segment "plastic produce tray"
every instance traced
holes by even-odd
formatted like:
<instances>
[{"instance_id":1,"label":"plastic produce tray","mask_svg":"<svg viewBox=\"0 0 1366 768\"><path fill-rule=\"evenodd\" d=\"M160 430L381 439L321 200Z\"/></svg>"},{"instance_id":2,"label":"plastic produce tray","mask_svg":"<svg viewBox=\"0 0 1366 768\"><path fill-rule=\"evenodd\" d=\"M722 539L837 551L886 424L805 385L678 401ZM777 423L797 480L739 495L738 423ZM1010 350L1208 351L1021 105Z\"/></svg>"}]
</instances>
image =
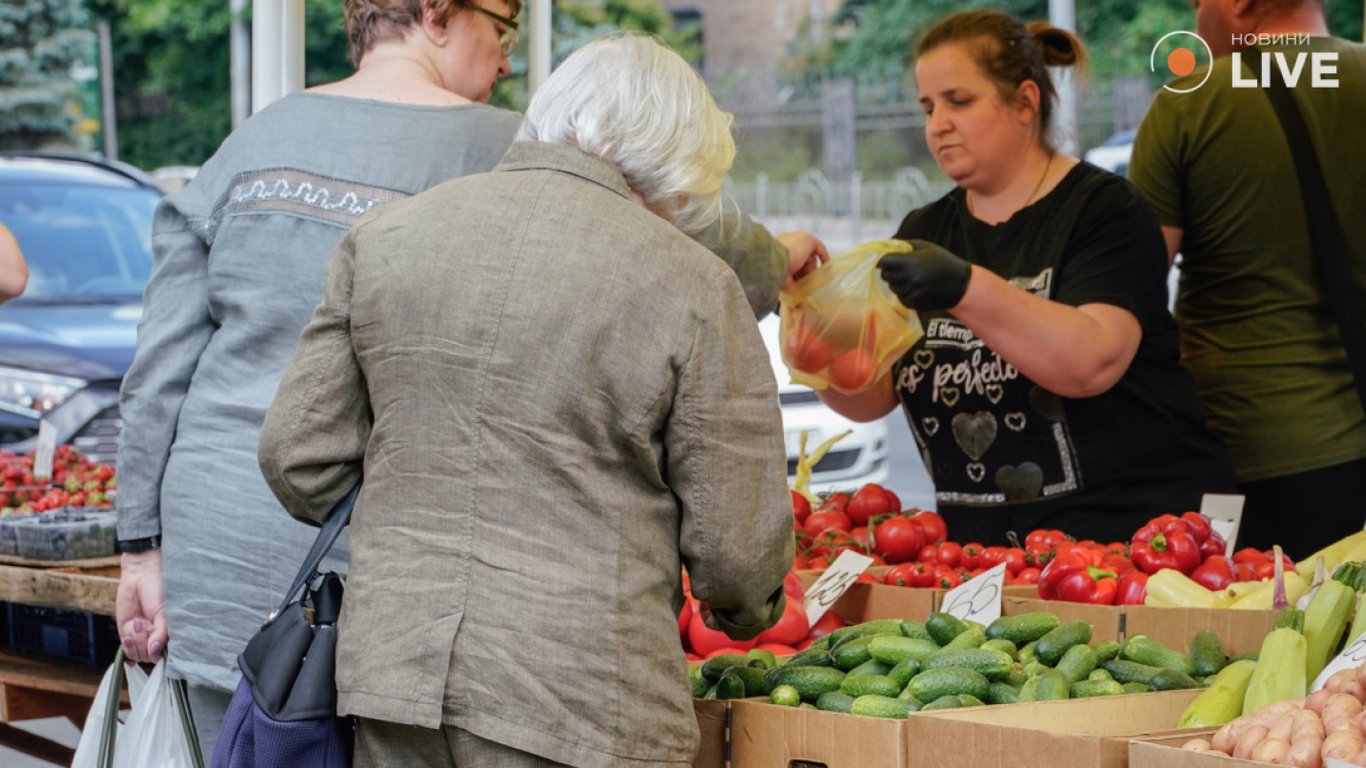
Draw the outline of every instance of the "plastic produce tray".
<instances>
[{"instance_id":1,"label":"plastic produce tray","mask_svg":"<svg viewBox=\"0 0 1366 768\"><path fill-rule=\"evenodd\" d=\"M70 508L64 510L35 516L13 527L17 536L17 553L20 557L43 560L70 560L108 556L115 553L116 526L117 516L112 512L77 511Z\"/></svg>"}]
</instances>

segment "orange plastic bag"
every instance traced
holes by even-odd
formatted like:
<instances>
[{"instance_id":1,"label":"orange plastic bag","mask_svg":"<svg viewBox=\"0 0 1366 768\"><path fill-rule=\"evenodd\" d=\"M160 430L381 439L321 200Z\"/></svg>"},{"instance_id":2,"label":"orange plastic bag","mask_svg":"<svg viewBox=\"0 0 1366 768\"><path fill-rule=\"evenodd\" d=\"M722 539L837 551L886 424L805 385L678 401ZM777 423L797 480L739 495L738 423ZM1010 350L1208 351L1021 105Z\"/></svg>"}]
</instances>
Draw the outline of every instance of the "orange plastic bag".
<instances>
[{"instance_id":1,"label":"orange plastic bag","mask_svg":"<svg viewBox=\"0 0 1366 768\"><path fill-rule=\"evenodd\" d=\"M881 277L876 266L884 254L911 252L912 246L902 240L887 240L868 242L840 254L780 294L782 355L794 382L818 389L832 388L848 395L870 388L924 334L917 315L902 305Z\"/></svg>"}]
</instances>

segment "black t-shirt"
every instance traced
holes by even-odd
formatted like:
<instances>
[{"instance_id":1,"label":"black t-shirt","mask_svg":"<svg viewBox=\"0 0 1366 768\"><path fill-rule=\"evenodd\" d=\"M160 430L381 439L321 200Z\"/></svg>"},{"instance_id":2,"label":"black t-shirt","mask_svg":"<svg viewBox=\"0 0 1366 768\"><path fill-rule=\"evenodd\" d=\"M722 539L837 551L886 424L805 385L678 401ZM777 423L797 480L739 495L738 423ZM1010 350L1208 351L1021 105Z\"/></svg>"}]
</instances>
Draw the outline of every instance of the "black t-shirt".
<instances>
[{"instance_id":1,"label":"black t-shirt","mask_svg":"<svg viewBox=\"0 0 1366 768\"><path fill-rule=\"evenodd\" d=\"M1023 534L1036 527L1055 527L1082 538L1123 541L1150 516L1199 508L1201 493L1232 490L1232 474L1224 447L1207 427L1192 378L1179 362L1177 328L1168 310L1165 247L1156 219L1129 181L1081 162L1048 194L999 225L987 225L969 214L962 188L905 217L896 237L931 241L1037 295L1072 306L1099 302L1125 308L1139 320L1144 334L1135 358L1116 386L1091 398L1062 398L1039 387L989 349L969 328L945 312L919 312L926 334L893 368L896 390L936 488L937 501L955 540L1002 544L1009 529Z\"/></svg>"}]
</instances>

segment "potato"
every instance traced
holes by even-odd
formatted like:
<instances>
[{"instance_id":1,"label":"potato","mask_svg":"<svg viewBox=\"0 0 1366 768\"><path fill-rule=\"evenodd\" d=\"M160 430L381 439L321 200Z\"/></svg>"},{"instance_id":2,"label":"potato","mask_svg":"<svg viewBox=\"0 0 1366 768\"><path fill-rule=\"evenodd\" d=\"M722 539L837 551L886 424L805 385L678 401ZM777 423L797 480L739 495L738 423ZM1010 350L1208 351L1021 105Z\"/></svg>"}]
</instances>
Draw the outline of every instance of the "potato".
<instances>
[{"instance_id":1,"label":"potato","mask_svg":"<svg viewBox=\"0 0 1366 768\"><path fill-rule=\"evenodd\" d=\"M1290 746L1288 742L1282 739L1270 737L1254 748L1250 756L1252 760L1277 764L1282 764Z\"/></svg>"},{"instance_id":2,"label":"potato","mask_svg":"<svg viewBox=\"0 0 1366 768\"><path fill-rule=\"evenodd\" d=\"M1360 766L1366 766L1366 748L1363 751L1358 753L1356 756L1349 760L1347 762L1353 765Z\"/></svg>"},{"instance_id":3,"label":"potato","mask_svg":"<svg viewBox=\"0 0 1366 768\"><path fill-rule=\"evenodd\" d=\"M1212 745L1209 740L1202 738L1196 738L1188 741L1182 745L1182 749L1187 750L1201 752L1207 752L1212 750Z\"/></svg>"},{"instance_id":4,"label":"potato","mask_svg":"<svg viewBox=\"0 0 1366 768\"><path fill-rule=\"evenodd\" d=\"M1330 676L1325 682L1323 688L1335 692L1342 692L1342 686L1348 682L1356 680L1356 669L1345 669L1337 672Z\"/></svg>"},{"instance_id":5,"label":"potato","mask_svg":"<svg viewBox=\"0 0 1366 768\"><path fill-rule=\"evenodd\" d=\"M1318 714L1310 710L1299 710L1294 716L1291 733L1291 743L1299 742L1303 739L1310 738L1321 742L1326 735L1326 731L1321 719Z\"/></svg>"},{"instance_id":6,"label":"potato","mask_svg":"<svg viewBox=\"0 0 1366 768\"><path fill-rule=\"evenodd\" d=\"M1269 729L1268 738L1276 738L1289 743L1292 736L1294 719L1300 711L1282 713L1276 720L1269 725Z\"/></svg>"},{"instance_id":7,"label":"potato","mask_svg":"<svg viewBox=\"0 0 1366 768\"><path fill-rule=\"evenodd\" d=\"M1359 683L1366 685L1366 664L1364 664L1355 669L1356 678Z\"/></svg>"},{"instance_id":8,"label":"potato","mask_svg":"<svg viewBox=\"0 0 1366 768\"><path fill-rule=\"evenodd\" d=\"M1350 731L1335 731L1328 734L1323 743L1322 752L1322 757L1346 760L1353 758L1362 750L1362 740L1360 732Z\"/></svg>"},{"instance_id":9,"label":"potato","mask_svg":"<svg viewBox=\"0 0 1366 768\"><path fill-rule=\"evenodd\" d=\"M1358 732L1357 720L1363 710L1362 703L1351 695L1342 693L1334 693L1327 700L1323 707L1322 718L1325 729L1329 733L1342 730L1352 730Z\"/></svg>"},{"instance_id":10,"label":"potato","mask_svg":"<svg viewBox=\"0 0 1366 768\"><path fill-rule=\"evenodd\" d=\"M1321 756L1322 739L1316 738L1306 738L1293 741L1283 763L1298 768L1321 768L1322 763Z\"/></svg>"},{"instance_id":11,"label":"potato","mask_svg":"<svg viewBox=\"0 0 1366 768\"><path fill-rule=\"evenodd\" d=\"M1229 723L1222 726L1215 734L1212 740L1212 748L1230 756L1236 743L1236 739L1233 735L1234 724L1239 720L1235 719Z\"/></svg>"},{"instance_id":12,"label":"potato","mask_svg":"<svg viewBox=\"0 0 1366 768\"><path fill-rule=\"evenodd\" d=\"M1255 725L1246 730L1238 740L1231 756L1238 758L1249 759L1253 750L1267 739L1268 730L1265 726ZM1351 754L1355 754L1355 750Z\"/></svg>"},{"instance_id":13,"label":"potato","mask_svg":"<svg viewBox=\"0 0 1366 768\"><path fill-rule=\"evenodd\" d=\"M1322 710L1328 699L1335 693L1326 689L1322 689L1311 694L1305 699L1304 708L1313 711L1322 715Z\"/></svg>"}]
</instances>

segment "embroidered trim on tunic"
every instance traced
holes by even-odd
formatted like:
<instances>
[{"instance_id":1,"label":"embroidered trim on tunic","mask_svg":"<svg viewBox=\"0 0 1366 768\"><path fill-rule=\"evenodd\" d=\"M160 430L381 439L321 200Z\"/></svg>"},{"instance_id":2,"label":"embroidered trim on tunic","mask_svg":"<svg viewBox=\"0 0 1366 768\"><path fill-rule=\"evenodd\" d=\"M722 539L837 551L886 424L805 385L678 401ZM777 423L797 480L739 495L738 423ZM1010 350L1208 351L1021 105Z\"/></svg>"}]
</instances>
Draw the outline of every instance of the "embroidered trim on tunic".
<instances>
[{"instance_id":1,"label":"embroidered trim on tunic","mask_svg":"<svg viewBox=\"0 0 1366 768\"><path fill-rule=\"evenodd\" d=\"M211 245L218 227L226 216L285 213L348 228L377 205L410 196L404 192L325 176L297 169L277 168L238 173L231 181L226 192L219 198L208 218L196 223L202 237Z\"/></svg>"}]
</instances>

